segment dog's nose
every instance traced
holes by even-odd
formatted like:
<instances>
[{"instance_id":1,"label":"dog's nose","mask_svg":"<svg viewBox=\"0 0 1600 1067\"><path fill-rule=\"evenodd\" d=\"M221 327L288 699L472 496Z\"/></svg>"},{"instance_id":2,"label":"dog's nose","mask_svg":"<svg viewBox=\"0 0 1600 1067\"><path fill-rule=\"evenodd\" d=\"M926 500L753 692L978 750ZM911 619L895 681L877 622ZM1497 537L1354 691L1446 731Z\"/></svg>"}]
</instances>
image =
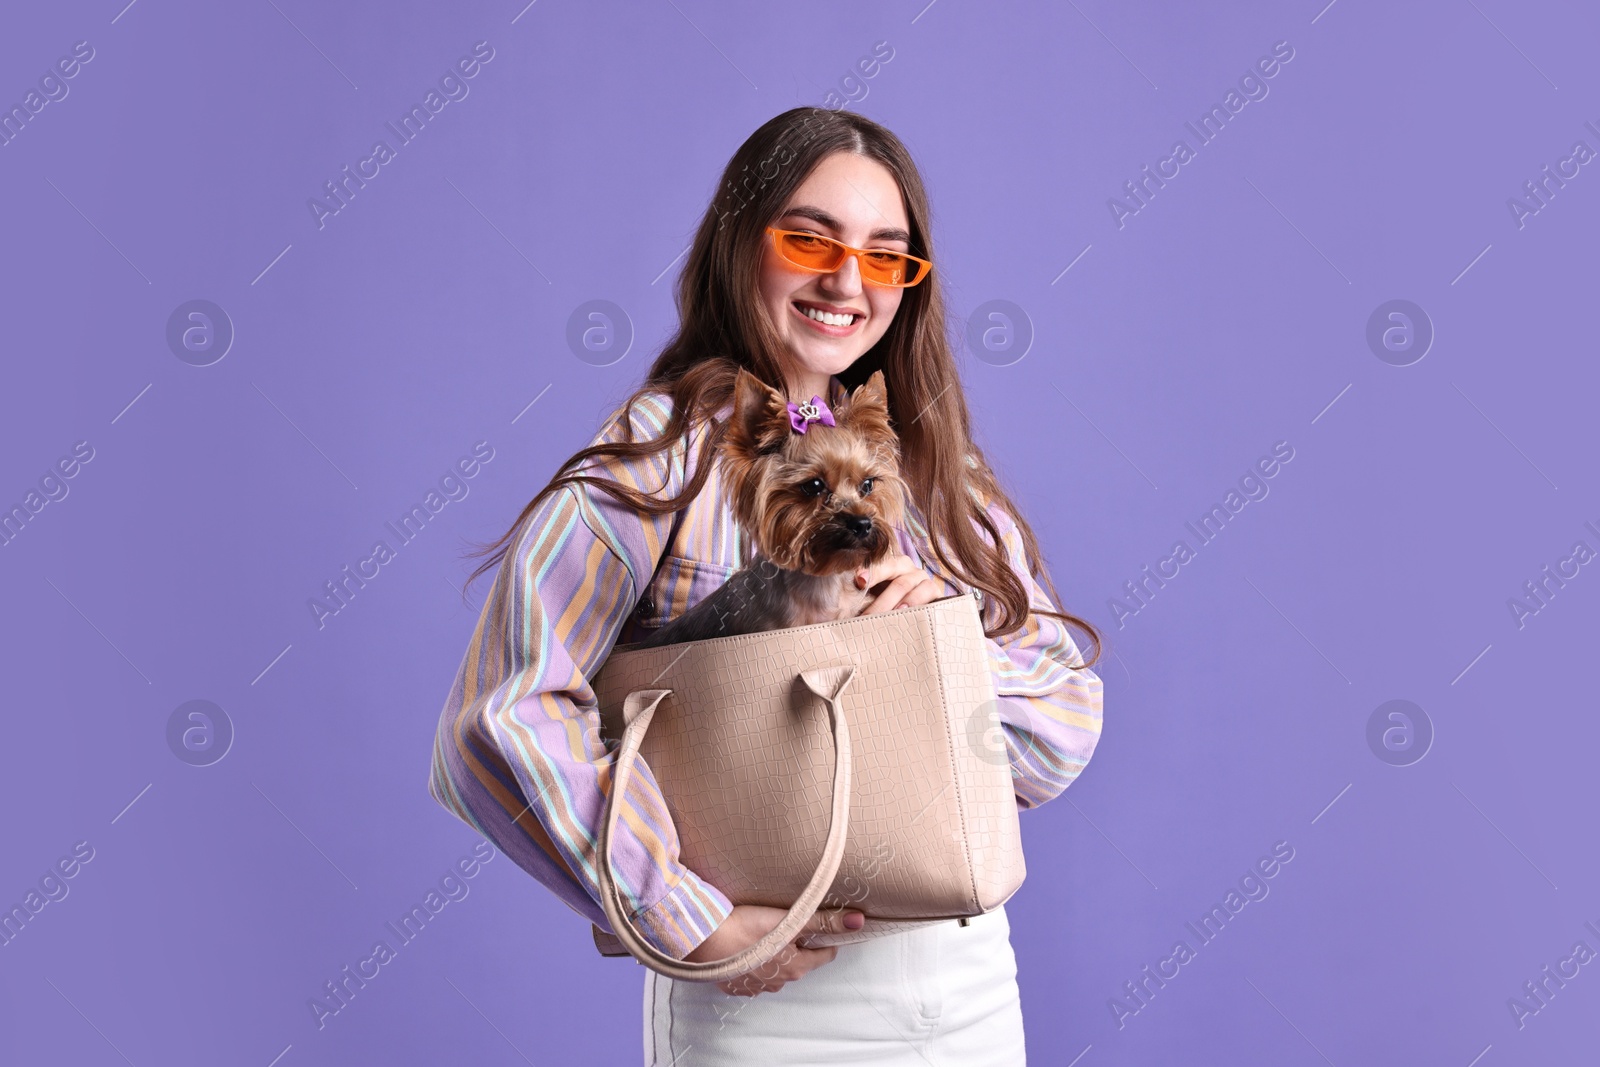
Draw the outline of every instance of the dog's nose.
<instances>
[{"instance_id":1,"label":"dog's nose","mask_svg":"<svg viewBox=\"0 0 1600 1067\"><path fill-rule=\"evenodd\" d=\"M873 526L873 521L870 516L847 514L842 517L843 525L853 534L859 537L864 537L871 533Z\"/></svg>"}]
</instances>

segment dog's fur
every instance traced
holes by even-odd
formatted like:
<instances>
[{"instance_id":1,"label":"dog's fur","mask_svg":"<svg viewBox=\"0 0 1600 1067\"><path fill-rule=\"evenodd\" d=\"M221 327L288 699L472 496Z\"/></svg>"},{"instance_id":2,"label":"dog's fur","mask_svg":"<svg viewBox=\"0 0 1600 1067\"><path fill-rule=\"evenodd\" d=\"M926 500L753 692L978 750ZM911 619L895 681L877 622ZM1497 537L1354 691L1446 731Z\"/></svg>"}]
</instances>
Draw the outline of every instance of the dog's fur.
<instances>
[{"instance_id":1,"label":"dog's fur","mask_svg":"<svg viewBox=\"0 0 1600 1067\"><path fill-rule=\"evenodd\" d=\"M882 372L876 372L834 413L835 427L813 421L803 435L792 430L784 396L743 370L735 384L733 409L722 448L723 486L735 518L754 542L756 552L749 564L732 575L720 589L640 643L648 647L825 622L860 614L873 591L855 588L855 572L898 552L893 528L902 520L905 487L899 474L899 443L891 427Z\"/></svg>"}]
</instances>

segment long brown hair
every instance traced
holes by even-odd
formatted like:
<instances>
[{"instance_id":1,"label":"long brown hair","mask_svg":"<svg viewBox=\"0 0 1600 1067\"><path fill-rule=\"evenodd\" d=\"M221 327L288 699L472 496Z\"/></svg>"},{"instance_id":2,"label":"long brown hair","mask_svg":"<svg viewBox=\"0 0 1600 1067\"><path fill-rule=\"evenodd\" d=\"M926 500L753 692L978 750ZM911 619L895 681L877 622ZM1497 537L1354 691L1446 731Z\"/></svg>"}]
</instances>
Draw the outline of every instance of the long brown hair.
<instances>
[{"instance_id":1,"label":"long brown hair","mask_svg":"<svg viewBox=\"0 0 1600 1067\"><path fill-rule=\"evenodd\" d=\"M502 537L473 554L486 557L469 578L469 583L501 562L522 525L548 495L566 485L590 485L644 513L675 513L699 495L725 429L712 416L730 401L740 367L780 390L782 344L759 299L758 282L765 232L819 161L835 152L851 152L881 163L897 180L908 213L911 253L933 260L928 197L916 167L902 142L883 126L852 112L803 107L784 112L762 125L736 150L699 225L674 295L681 325L651 366L647 379L619 411L622 440L590 445L569 458ZM840 376L847 389L863 382L877 369L885 373L892 421L900 441L903 475L938 560L957 580L983 592L985 631L993 638L1022 628L1031 613L1056 617L1089 633L1099 659L1102 635L1090 622L1065 612L1031 610L1028 591L1011 567L999 532L980 500L994 501L1010 514L1022 538L1028 568L1059 604L1031 528L1001 487L972 435L969 413L951 349L938 271L906 290L885 335ZM684 446L700 420L711 420L691 476L676 497L657 497L592 473L596 465L654 456ZM670 395L671 416L659 436L636 441L628 412L649 393Z\"/></svg>"}]
</instances>

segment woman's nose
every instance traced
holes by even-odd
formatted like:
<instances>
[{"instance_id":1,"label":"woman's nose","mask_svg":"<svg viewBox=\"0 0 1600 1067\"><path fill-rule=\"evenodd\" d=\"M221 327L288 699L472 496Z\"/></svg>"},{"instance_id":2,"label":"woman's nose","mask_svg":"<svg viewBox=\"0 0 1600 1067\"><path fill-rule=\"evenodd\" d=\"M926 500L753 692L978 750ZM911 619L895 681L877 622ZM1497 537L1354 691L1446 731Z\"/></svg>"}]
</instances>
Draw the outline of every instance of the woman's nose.
<instances>
[{"instance_id":1,"label":"woman's nose","mask_svg":"<svg viewBox=\"0 0 1600 1067\"><path fill-rule=\"evenodd\" d=\"M847 255L835 271L820 276L820 284L826 291L848 297L861 292L862 286L859 262L855 255Z\"/></svg>"}]
</instances>

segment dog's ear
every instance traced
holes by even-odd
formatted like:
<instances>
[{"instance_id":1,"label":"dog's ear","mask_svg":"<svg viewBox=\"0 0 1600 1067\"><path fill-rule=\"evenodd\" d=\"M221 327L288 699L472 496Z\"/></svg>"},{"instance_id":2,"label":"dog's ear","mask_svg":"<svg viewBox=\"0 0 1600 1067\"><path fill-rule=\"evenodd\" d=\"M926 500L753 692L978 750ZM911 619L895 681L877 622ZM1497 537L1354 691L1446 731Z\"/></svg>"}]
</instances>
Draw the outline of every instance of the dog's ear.
<instances>
[{"instance_id":1,"label":"dog's ear","mask_svg":"<svg viewBox=\"0 0 1600 1067\"><path fill-rule=\"evenodd\" d=\"M877 370L850 394L841 419L841 424L879 443L886 444L897 451L898 441L891 424L883 371Z\"/></svg>"},{"instance_id":2,"label":"dog's ear","mask_svg":"<svg viewBox=\"0 0 1600 1067\"><path fill-rule=\"evenodd\" d=\"M787 405L783 395L770 387L748 371L740 368L734 387L733 407L724 444L731 453L748 461L760 455L778 451L791 431L787 415Z\"/></svg>"}]
</instances>

